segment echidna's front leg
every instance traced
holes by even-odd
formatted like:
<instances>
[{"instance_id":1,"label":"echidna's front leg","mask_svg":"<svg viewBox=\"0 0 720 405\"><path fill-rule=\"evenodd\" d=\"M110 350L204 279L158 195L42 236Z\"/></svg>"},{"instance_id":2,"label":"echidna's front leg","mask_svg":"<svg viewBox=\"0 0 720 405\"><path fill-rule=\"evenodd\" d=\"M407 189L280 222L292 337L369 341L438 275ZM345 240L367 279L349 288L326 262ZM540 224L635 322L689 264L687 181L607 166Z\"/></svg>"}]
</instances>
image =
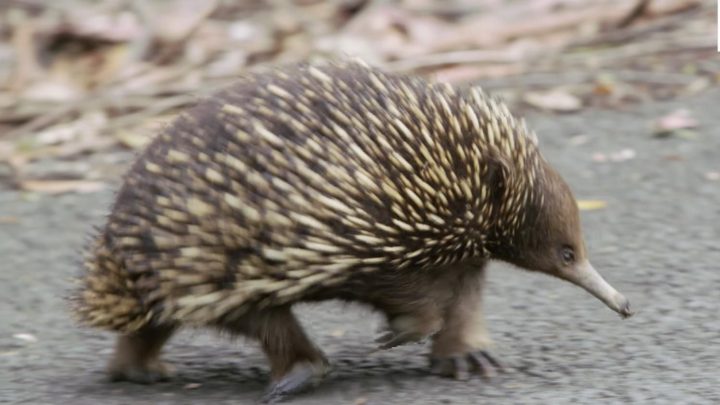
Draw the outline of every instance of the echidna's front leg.
<instances>
[{"instance_id":1,"label":"echidna's front leg","mask_svg":"<svg viewBox=\"0 0 720 405\"><path fill-rule=\"evenodd\" d=\"M272 383L264 399L267 403L291 394L299 392L316 385L328 371L329 365L321 351L309 340L289 306L282 306L259 311L245 317L241 324L235 326L241 328L240 332L258 338L270 362Z\"/></svg>"},{"instance_id":2,"label":"echidna's front leg","mask_svg":"<svg viewBox=\"0 0 720 405\"><path fill-rule=\"evenodd\" d=\"M168 379L173 371L171 367L161 361L160 354L162 347L176 329L174 326L147 326L131 334L122 335L118 338L114 355L109 367L109 373L112 380L125 380L147 384Z\"/></svg>"},{"instance_id":3,"label":"echidna's front leg","mask_svg":"<svg viewBox=\"0 0 720 405\"><path fill-rule=\"evenodd\" d=\"M470 372L477 372L485 376L492 376L496 370L502 370L501 364L491 356L488 350L492 343L485 325L484 316L482 309L482 293L485 269L477 269L461 277L460 281L455 287L457 296L448 305L442 330L433 337L431 360L431 369L435 373L460 379L466 379Z\"/></svg>"}]
</instances>

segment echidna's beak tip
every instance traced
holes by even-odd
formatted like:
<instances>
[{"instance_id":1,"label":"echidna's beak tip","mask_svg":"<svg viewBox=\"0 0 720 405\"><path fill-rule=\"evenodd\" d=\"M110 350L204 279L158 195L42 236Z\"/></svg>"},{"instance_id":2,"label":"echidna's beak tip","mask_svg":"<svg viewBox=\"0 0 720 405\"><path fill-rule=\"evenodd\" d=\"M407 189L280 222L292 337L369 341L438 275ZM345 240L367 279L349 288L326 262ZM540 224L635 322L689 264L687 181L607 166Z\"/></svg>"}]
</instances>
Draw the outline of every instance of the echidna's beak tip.
<instances>
[{"instance_id":1,"label":"echidna's beak tip","mask_svg":"<svg viewBox=\"0 0 720 405\"><path fill-rule=\"evenodd\" d=\"M629 300L625 297L624 304L621 305L619 310L618 311L618 312L623 319L627 319L635 314L635 312L630 309L630 304Z\"/></svg>"},{"instance_id":2,"label":"echidna's beak tip","mask_svg":"<svg viewBox=\"0 0 720 405\"><path fill-rule=\"evenodd\" d=\"M627 318L635 314L630 308L630 303L628 299L616 290L602 278L602 277L592 266L589 261L584 261L576 266L573 272L566 275L566 279L583 288L605 303L609 308L616 312L623 318Z\"/></svg>"}]
</instances>

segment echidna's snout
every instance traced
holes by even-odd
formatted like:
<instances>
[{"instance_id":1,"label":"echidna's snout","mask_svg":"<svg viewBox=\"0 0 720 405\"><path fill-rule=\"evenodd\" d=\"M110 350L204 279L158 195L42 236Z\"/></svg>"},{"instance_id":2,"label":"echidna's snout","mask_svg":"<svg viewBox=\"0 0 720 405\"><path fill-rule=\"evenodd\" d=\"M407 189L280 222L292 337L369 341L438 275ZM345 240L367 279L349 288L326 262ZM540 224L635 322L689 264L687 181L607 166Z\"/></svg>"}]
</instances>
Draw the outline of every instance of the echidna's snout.
<instances>
[{"instance_id":1,"label":"echidna's snout","mask_svg":"<svg viewBox=\"0 0 720 405\"><path fill-rule=\"evenodd\" d=\"M583 288L602 301L610 308L619 314L624 318L634 315L630 308L629 300L608 283L602 277L586 259L573 267L573 271L563 274L569 281Z\"/></svg>"}]
</instances>

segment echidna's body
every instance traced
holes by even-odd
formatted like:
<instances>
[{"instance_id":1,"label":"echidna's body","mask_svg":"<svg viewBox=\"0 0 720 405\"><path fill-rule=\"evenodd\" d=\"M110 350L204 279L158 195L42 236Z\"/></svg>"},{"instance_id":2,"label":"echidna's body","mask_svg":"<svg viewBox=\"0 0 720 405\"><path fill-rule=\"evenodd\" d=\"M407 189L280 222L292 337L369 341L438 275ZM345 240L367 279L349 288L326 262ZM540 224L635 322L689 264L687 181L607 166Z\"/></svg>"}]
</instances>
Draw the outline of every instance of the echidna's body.
<instances>
[{"instance_id":1,"label":"echidna's body","mask_svg":"<svg viewBox=\"0 0 720 405\"><path fill-rule=\"evenodd\" d=\"M479 278L485 258L498 258L570 279L532 254L558 235L567 235L577 257L584 258L575 203L566 185L540 156L531 133L500 104L474 88L458 89L413 78L388 75L356 63L294 66L248 76L233 87L190 108L158 136L130 170L109 217L88 258L85 287L79 297L79 313L88 324L126 333L125 339L135 339L150 330L182 324L221 326L262 339L269 331L254 331L264 314L284 312L293 302L337 297L369 302L387 313L395 336L390 345L440 331L440 340L449 315L425 316L432 305L452 311L453 297L438 298L429 288L439 282L452 297ZM266 343L275 376L282 384L302 360L318 363L319 353L286 355L283 366ZM624 305L612 290L599 292L573 279L620 311ZM288 339L287 344L301 346L310 352L313 346ZM415 301L425 296L429 307Z\"/></svg>"}]
</instances>

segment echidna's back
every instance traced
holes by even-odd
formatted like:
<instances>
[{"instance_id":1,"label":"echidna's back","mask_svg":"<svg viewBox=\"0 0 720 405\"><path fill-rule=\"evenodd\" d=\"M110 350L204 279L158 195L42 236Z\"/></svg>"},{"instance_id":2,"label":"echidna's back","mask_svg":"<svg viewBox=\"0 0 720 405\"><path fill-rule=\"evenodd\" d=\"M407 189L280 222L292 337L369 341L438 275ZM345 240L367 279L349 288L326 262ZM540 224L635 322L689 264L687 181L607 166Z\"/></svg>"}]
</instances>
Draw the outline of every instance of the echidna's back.
<instances>
[{"instance_id":1,"label":"echidna's back","mask_svg":"<svg viewBox=\"0 0 720 405\"><path fill-rule=\"evenodd\" d=\"M105 230L112 247L113 267L105 267L105 250L87 265L98 281L86 284L91 292L84 305L97 313L117 311L101 304L106 292L102 277L111 285L119 281L141 307L142 319L174 319L201 324L244 312L252 305L273 305L296 300L319 288L332 288L357 273L435 266L484 253L481 234L489 225L498 198L487 185L503 157L503 147L512 137L509 154L530 149L523 132L502 107L477 92L461 91L411 78L389 76L357 64L318 66L303 65L249 76L232 88L206 100L181 115L150 146L129 171ZM95 317L89 323L116 329L138 327Z\"/></svg>"}]
</instances>

